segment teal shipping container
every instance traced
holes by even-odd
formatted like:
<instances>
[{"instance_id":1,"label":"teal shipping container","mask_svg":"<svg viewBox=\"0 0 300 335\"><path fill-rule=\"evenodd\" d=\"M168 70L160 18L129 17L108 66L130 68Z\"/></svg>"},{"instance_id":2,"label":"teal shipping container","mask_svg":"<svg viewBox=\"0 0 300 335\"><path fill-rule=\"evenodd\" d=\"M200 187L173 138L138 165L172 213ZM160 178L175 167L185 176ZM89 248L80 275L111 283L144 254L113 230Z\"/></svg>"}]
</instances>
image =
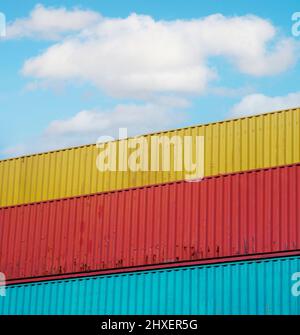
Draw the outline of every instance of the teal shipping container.
<instances>
[{"instance_id":1,"label":"teal shipping container","mask_svg":"<svg viewBox=\"0 0 300 335\"><path fill-rule=\"evenodd\" d=\"M261 314L300 314L300 256L290 257L207 265L166 269L90 277L42 282L8 286L5 291L6 297L0 296L0 314L137 314Z\"/></svg>"}]
</instances>

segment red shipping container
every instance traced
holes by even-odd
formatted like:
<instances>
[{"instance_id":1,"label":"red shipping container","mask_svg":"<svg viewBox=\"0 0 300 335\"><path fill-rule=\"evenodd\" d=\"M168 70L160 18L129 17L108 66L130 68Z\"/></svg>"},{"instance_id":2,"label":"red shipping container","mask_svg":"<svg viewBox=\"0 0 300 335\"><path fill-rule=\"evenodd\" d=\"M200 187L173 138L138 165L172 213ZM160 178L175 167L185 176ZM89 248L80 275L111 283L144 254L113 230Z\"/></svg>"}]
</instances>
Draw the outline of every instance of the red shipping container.
<instances>
[{"instance_id":1,"label":"red shipping container","mask_svg":"<svg viewBox=\"0 0 300 335\"><path fill-rule=\"evenodd\" d=\"M85 273L90 271L123 269L131 267L160 265L175 262L185 262L215 260L219 261L229 257L261 255L265 253L300 252L300 164L295 165L206 178L198 182L178 182L139 188L17 206L0 208L0 271L5 273L7 280L12 280L53 275L63 275Z\"/></svg>"}]
</instances>

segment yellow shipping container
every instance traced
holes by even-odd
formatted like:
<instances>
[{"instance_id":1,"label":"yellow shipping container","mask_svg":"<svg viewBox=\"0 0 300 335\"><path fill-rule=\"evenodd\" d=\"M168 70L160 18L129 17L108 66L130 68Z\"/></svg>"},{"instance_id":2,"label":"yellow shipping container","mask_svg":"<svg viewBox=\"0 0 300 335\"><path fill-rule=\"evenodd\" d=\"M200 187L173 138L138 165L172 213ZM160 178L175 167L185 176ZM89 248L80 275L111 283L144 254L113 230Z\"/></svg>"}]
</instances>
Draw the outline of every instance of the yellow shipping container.
<instances>
[{"instance_id":1,"label":"yellow shipping container","mask_svg":"<svg viewBox=\"0 0 300 335\"><path fill-rule=\"evenodd\" d=\"M183 152L176 158L177 149L171 153L171 163L169 171L162 171L162 161L159 162L159 171L119 171L100 171L96 165L97 158L103 150L94 145L89 145L10 159L0 161L0 207L94 193L186 179L187 171L176 171L175 165L177 160L184 156ZM186 136L204 136L204 176L214 175L295 163L300 162L300 108L253 116L169 131L137 137L136 141L152 141L154 136L167 136L170 140L174 135L180 138ZM162 158L162 152L151 153L150 144L147 148L140 145L135 149L130 148L124 158L124 144L128 145L128 140L105 143L105 151L113 142L116 147L117 157L116 163L118 168L121 161L125 161L139 147L149 156L147 167L154 165L157 160ZM196 157L196 148L194 144L192 160Z\"/></svg>"}]
</instances>

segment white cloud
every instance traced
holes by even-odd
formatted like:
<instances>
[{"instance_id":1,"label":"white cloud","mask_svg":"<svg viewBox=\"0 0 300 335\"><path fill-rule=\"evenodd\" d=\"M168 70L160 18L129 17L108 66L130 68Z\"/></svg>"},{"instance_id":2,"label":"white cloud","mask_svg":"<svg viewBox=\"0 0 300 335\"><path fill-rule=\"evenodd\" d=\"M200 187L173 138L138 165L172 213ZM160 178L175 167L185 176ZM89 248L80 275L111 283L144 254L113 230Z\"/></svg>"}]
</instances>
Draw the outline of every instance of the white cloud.
<instances>
[{"instance_id":1,"label":"white cloud","mask_svg":"<svg viewBox=\"0 0 300 335\"><path fill-rule=\"evenodd\" d=\"M61 38L64 34L77 32L101 20L101 16L97 13L93 11L87 10L74 9L69 11L64 8L46 8L42 5L39 4L33 9L28 18L14 20L15 21L7 26L7 39L29 37L37 39L46 39L55 40Z\"/></svg>"},{"instance_id":2,"label":"white cloud","mask_svg":"<svg viewBox=\"0 0 300 335\"><path fill-rule=\"evenodd\" d=\"M83 110L70 118L52 121L42 134L24 143L4 150L6 155L17 155L95 142L100 135L116 135L119 127L129 127L129 136L176 126L184 114L178 109L188 107L191 96L206 93L227 96L247 95L240 103L233 107L231 115L238 116L285 108L290 104L299 105L299 93L294 93L284 97L269 97L259 94L251 94L253 89L245 87L241 88L212 87L211 82L218 78L218 70L214 65L214 57L221 57L227 60L238 72L253 76L261 76L274 75L285 71L295 63L298 45L292 39L283 37L272 23L254 15L228 17L218 14L191 20L158 21L149 16L133 14L125 18L107 18L94 11L76 9L68 10L64 8L48 8L38 5L33 10L28 18L19 19L8 26L8 38L23 38L46 39L52 41L50 46L38 55L26 60L22 68L22 73L33 81L27 85L26 90L53 87L59 90L67 84L71 82L92 84L105 93L114 97L131 98L147 101L142 104L119 105L111 110Z\"/></svg>"},{"instance_id":3,"label":"white cloud","mask_svg":"<svg viewBox=\"0 0 300 335\"><path fill-rule=\"evenodd\" d=\"M230 114L234 117L239 117L249 115L264 113L279 110L287 109L291 108L300 107L300 92L296 92L283 96L267 96L263 94L253 94L245 96L240 102L233 106Z\"/></svg>"},{"instance_id":4,"label":"white cloud","mask_svg":"<svg viewBox=\"0 0 300 335\"><path fill-rule=\"evenodd\" d=\"M139 105L135 104L129 104L125 105L118 105L110 111L88 110L81 111L71 118L64 120L56 120L50 123L44 134L49 136L68 136L73 134L80 135L97 136L102 133L106 135L117 131L119 127L127 127L132 135L139 133L149 132L153 129L159 129L162 125L174 122L176 119L176 113L158 105L148 104Z\"/></svg>"},{"instance_id":5,"label":"white cloud","mask_svg":"<svg viewBox=\"0 0 300 335\"><path fill-rule=\"evenodd\" d=\"M52 121L40 136L31 139L24 143L20 143L2 150L2 154L9 157L14 156L50 150L58 149L72 146L83 145L89 143L96 143L99 136L110 136L117 138L119 134L119 128L127 128L129 136L139 135L168 128L173 127L179 122L184 120L187 116L183 111L174 109L174 110L162 105L148 103L146 104L136 104L118 105L114 108L110 110L83 110L68 119L56 120Z\"/></svg>"},{"instance_id":6,"label":"white cloud","mask_svg":"<svg viewBox=\"0 0 300 335\"><path fill-rule=\"evenodd\" d=\"M210 58L217 56L225 57L236 69L242 73L254 76L272 75L285 71L295 62L296 46L292 39L280 38L275 27L268 21L252 15L236 17L226 17L220 14L192 20L155 21L151 16L133 14L126 18L108 18L100 17L95 24L94 20L98 13L89 12L93 19L87 19L87 24L80 32L71 35L59 42L54 44L39 55L27 60L24 64L22 72L25 76L48 81L85 81L93 84L103 91L114 97L132 97L146 100L152 94L201 94L206 90L208 83L218 76L216 69L210 65ZM72 14L63 9L63 13L67 16ZM52 35L52 27L49 23L49 34ZM43 7L44 13L49 10ZM43 32L47 35L47 29ZM55 16L52 12L55 23Z\"/></svg>"}]
</instances>

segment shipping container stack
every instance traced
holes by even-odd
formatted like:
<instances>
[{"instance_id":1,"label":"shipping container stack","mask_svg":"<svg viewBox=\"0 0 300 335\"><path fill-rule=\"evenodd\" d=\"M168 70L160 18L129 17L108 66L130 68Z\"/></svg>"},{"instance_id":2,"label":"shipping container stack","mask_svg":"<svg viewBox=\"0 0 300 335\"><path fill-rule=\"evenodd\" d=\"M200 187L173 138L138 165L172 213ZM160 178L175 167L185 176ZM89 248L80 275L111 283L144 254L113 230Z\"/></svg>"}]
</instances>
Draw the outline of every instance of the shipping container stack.
<instances>
[{"instance_id":1,"label":"shipping container stack","mask_svg":"<svg viewBox=\"0 0 300 335\"><path fill-rule=\"evenodd\" d=\"M204 178L192 182L185 180L184 171L177 171L171 164L171 171L99 171L96 164L100 149L95 144L0 161L0 271L6 279L5 296L0 296L0 314L300 314L300 109L287 110L149 135L140 136L148 141L154 136L204 136ZM114 142L120 154L130 139ZM156 159L151 151L148 164ZM117 166L121 158L117 156Z\"/></svg>"}]
</instances>

